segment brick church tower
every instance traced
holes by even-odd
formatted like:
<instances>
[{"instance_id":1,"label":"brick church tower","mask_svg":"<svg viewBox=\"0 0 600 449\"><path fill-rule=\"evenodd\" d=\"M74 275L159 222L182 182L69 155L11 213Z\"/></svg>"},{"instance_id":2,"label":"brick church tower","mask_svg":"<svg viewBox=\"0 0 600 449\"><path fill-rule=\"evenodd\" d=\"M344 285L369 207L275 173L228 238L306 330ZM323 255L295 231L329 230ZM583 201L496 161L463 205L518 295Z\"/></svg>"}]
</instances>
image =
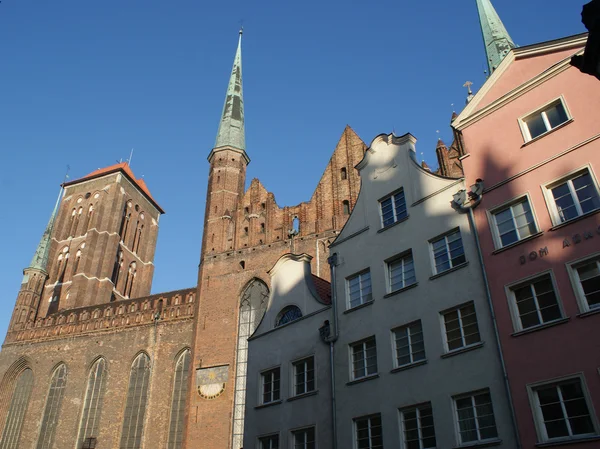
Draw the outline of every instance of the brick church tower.
<instances>
[{"instance_id":1,"label":"brick church tower","mask_svg":"<svg viewBox=\"0 0 600 449\"><path fill-rule=\"evenodd\" d=\"M242 447L247 351L247 340L262 318L270 289L268 272L282 255L290 252L311 254L314 274L329 279L328 245L343 227L359 193L360 181L354 166L362 159L367 145L347 126L310 200L293 207L278 207L273 193L268 192L258 179L253 179L245 191L246 168L250 161L245 145L241 45L241 31L215 145L208 157L209 165L208 186L197 295L198 299L192 350L193 357L186 434L187 448L238 449Z\"/></svg>"}]
</instances>

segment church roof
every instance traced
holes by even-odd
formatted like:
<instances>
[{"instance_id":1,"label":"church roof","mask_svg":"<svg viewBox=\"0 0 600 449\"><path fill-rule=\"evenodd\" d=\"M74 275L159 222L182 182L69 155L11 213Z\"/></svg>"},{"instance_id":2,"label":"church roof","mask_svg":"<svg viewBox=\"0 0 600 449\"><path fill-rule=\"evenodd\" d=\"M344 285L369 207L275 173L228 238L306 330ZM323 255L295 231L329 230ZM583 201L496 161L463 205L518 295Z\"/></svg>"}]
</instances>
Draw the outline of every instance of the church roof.
<instances>
[{"instance_id":1,"label":"church roof","mask_svg":"<svg viewBox=\"0 0 600 449\"><path fill-rule=\"evenodd\" d=\"M160 213L164 213L164 211L152 196L145 182L142 178L136 178L129 165L127 162L121 162L113 165L95 170L83 177L75 180L64 183L63 186L67 186L103 176L120 171L136 186L157 209Z\"/></svg>"},{"instance_id":2,"label":"church roof","mask_svg":"<svg viewBox=\"0 0 600 449\"><path fill-rule=\"evenodd\" d=\"M240 30L239 35L238 45L235 56L224 105L214 148L229 147L244 151L245 147L244 110L243 99L242 76L241 42L242 40L242 30Z\"/></svg>"}]
</instances>

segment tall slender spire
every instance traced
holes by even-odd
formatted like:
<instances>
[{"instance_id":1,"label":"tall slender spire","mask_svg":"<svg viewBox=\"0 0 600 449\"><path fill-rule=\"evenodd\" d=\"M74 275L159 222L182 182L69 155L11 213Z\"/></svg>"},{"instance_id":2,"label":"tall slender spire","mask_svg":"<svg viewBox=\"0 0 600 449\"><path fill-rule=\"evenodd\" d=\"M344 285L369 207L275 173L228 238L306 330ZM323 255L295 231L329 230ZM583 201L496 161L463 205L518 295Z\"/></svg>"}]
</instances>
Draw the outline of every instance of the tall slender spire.
<instances>
[{"instance_id":1,"label":"tall slender spire","mask_svg":"<svg viewBox=\"0 0 600 449\"><path fill-rule=\"evenodd\" d=\"M241 46L243 30L240 28L238 45L229 82L224 106L215 144L215 148L227 146L240 150L245 150L244 110L243 104L242 71Z\"/></svg>"},{"instance_id":2,"label":"tall slender spire","mask_svg":"<svg viewBox=\"0 0 600 449\"><path fill-rule=\"evenodd\" d=\"M51 236L54 225L59 207L60 201L64 190L61 187L55 206L45 230L43 235L39 243L30 265L28 268L46 271L51 243Z\"/></svg>"},{"instance_id":3,"label":"tall slender spire","mask_svg":"<svg viewBox=\"0 0 600 449\"><path fill-rule=\"evenodd\" d=\"M476 0L480 19L480 23L486 52L489 72L491 74L499 65L508 53L515 45L499 17L490 0Z\"/></svg>"}]
</instances>

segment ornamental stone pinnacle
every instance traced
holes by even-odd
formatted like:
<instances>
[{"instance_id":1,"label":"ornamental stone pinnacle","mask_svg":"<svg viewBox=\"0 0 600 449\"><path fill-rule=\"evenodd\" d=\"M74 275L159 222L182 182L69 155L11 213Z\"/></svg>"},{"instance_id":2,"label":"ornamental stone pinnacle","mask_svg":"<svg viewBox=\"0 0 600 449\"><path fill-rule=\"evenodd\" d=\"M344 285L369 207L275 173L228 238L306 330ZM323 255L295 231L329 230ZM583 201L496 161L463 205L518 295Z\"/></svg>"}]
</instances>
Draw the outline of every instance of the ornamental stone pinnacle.
<instances>
[{"instance_id":1,"label":"ornamental stone pinnacle","mask_svg":"<svg viewBox=\"0 0 600 449\"><path fill-rule=\"evenodd\" d=\"M240 28L239 35L238 45L229 82L224 106L215 144L215 149L222 147L231 147L235 149L245 151L245 145L244 112L243 102L242 73L241 45L243 30Z\"/></svg>"},{"instance_id":2,"label":"ornamental stone pinnacle","mask_svg":"<svg viewBox=\"0 0 600 449\"><path fill-rule=\"evenodd\" d=\"M509 52L512 49L516 47L493 6L490 0L476 0L480 20L480 24L485 47L486 55L490 75L499 65Z\"/></svg>"}]
</instances>

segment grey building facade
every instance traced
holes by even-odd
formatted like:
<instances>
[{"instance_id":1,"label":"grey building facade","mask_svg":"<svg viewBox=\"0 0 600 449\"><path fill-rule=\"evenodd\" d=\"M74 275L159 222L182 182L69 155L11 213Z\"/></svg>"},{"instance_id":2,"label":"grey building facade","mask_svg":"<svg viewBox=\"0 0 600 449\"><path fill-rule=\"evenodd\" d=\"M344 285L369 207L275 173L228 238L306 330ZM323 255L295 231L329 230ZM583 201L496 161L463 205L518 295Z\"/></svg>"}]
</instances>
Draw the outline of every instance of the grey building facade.
<instances>
[{"instance_id":1,"label":"grey building facade","mask_svg":"<svg viewBox=\"0 0 600 449\"><path fill-rule=\"evenodd\" d=\"M415 156L416 138L409 134L400 137L383 135L376 137L357 168L361 178L361 192L348 222L330 248L334 265L332 282L338 327L334 332L338 336L335 346L335 375L337 447L359 449L397 448L410 449L496 446L513 449L517 447L499 352L474 236L467 214L458 213L452 206L453 194L464 188L463 180L440 177L419 166Z\"/></svg>"},{"instance_id":2,"label":"grey building facade","mask_svg":"<svg viewBox=\"0 0 600 449\"><path fill-rule=\"evenodd\" d=\"M330 345L321 338L319 329L331 319L330 283L311 274L310 262L312 258L306 254L297 255L284 254L269 272L272 287L264 316L253 334L248 340L248 359L246 383L246 402L244 432L244 449L306 448L315 447L324 448L332 447L331 368Z\"/></svg>"}]
</instances>

